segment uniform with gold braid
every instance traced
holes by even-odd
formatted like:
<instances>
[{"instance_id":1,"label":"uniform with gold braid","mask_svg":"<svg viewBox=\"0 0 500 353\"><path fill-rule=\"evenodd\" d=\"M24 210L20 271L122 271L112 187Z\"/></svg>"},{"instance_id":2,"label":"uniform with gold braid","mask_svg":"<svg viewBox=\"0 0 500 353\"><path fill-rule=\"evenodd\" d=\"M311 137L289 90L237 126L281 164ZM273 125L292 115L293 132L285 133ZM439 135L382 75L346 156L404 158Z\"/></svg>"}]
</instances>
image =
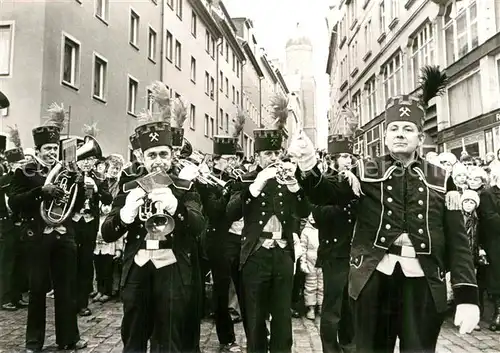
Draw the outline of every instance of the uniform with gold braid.
<instances>
[{"instance_id":1,"label":"uniform with gold braid","mask_svg":"<svg viewBox=\"0 0 500 353\"><path fill-rule=\"evenodd\" d=\"M88 344L80 339L77 321L76 294L76 251L75 232L70 217L75 209L83 206L84 197L82 184L74 173L58 162L60 133L65 124L66 118L65 108L54 103L49 109L49 118L45 125L33 129L33 138L37 154L34 159L15 171L11 184L11 195L9 205L13 212L20 215L22 236L29 237L33 250L30 256L31 275L26 340L27 351L40 351L44 345L46 305L46 294L52 282L55 293L55 306L56 343L62 348L72 348L81 349ZM57 186L54 181L61 182Z\"/></svg>"},{"instance_id":2,"label":"uniform with gold braid","mask_svg":"<svg viewBox=\"0 0 500 353\"><path fill-rule=\"evenodd\" d=\"M255 171L242 175L239 179L239 191L232 193L228 203L226 216L230 222L243 218L244 224L241 237L240 265L243 296L242 310L247 326L247 349L248 353L267 352L269 347L271 352L290 352L292 347L292 334L291 313L294 264L295 260L294 244L298 239L298 219L307 217L310 212L310 205L293 176L283 172L288 168L281 160L283 142L283 131L288 113L288 100L283 97L275 97L272 102L276 128L254 130L255 146L259 165ZM270 348L268 344L265 319L272 314Z\"/></svg>"},{"instance_id":3,"label":"uniform with gold braid","mask_svg":"<svg viewBox=\"0 0 500 353\"><path fill-rule=\"evenodd\" d=\"M349 202L359 198L359 209L363 211L363 216L357 219L350 256L349 295L354 299L355 319L355 343L357 352L392 351L398 335L401 344L408 351L434 351L447 303L445 273L450 270L457 308L455 321L460 325L463 333L472 331L479 319L478 295L472 258L461 212L456 206L461 202L458 192L447 189L448 175L445 170L421 159L415 150L419 144L423 124L424 112L417 100L408 96L390 98L385 109L386 143L391 154L375 158L371 161L360 160L354 169L343 172L344 178L322 178L311 151L311 143L303 135L293 142L288 150L297 155L302 185L311 201L320 205L337 205L343 208Z\"/></svg>"},{"instance_id":4,"label":"uniform with gold braid","mask_svg":"<svg viewBox=\"0 0 500 353\"><path fill-rule=\"evenodd\" d=\"M120 179L120 190L113 203L112 209L101 227L103 241L114 242L126 234L121 284L124 314L121 329L124 348L124 352L146 352L149 340L153 351L186 352L195 350L196 322L193 318L199 296L199 278L194 244L201 233L205 223L198 194L190 181L186 181L169 174L172 158L172 135L169 121L162 120L165 112L160 108L160 116L151 116L135 131L144 159L144 165L133 176L124 172ZM157 81L154 92L164 91L165 86ZM196 315L198 327L199 332L199 317Z\"/></svg>"}]
</instances>

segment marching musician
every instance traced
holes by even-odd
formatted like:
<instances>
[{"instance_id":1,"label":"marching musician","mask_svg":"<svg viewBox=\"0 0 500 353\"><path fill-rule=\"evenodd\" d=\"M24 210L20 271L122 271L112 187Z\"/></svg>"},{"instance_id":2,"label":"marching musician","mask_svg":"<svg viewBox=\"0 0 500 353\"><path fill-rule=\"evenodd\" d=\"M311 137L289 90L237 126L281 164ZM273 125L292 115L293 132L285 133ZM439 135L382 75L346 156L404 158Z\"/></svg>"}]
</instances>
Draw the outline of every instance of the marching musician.
<instances>
[{"instance_id":1,"label":"marching musician","mask_svg":"<svg viewBox=\"0 0 500 353\"><path fill-rule=\"evenodd\" d=\"M77 252L73 225L69 217L59 226L47 226L41 214L40 205L43 200L49 203L62 197L66 192L57 185L51 184L44 185L49 171L58 163L59 153L60 132L65 122L65 113L63 108L54 104L51 108L51 117L46 125L34 128L33 135L36 157L21 168L16 170L11 182L11 195L9 199L9 205L13 212L21 215L22 220L21 231L29 240L31 250L30 255L30 292L26 336L26 352L41 352L44 343L46 316L46 295L52 279L55 299L55 314L56 342L60 349L81 349L87 347L87 342L80 339L77 322L76 291L76 258ZM76 195L75 208L82 207L84 196L82 191ZM82 184L77 178L74 183Z\"/></svg>"},{"instance_id":2,"label":"marching musician","mask_svg":"<svg viewBox=\"0 0 500 353\"><path fill-rule=\"evenodd\" d=\"M124 352L146 352L149 340L151 340L151 350L158 352L180 352L189 351L185 348L189 321L187 315L190 309L189 304L194 291L193 276L196 269L192 268L191 259L192 242L201 234L205 223L201 208L200 198L190 182L171 176L172 184L158 187L148 194L136 183L140 178L157 171L169 171L172 163L172 137L169 123L163 121L145 123L135 130L143 153L144 168L140 169L141 173L133 176L123 173L120 182L121 188L113 203L112 209L102 226L102 238L108 242L113 242L126 234L121 286L124 312L121 330ZM144 202L151 202L175 221L173 231L165 236L156 239L146 231L144 222L139 219Z\"/></svg>"},{"instance_id":3,"label":"marching musician","mask_svg":"<svg viewBox=\"0 0 500 353\"><path fill-rule=\"evenodd\" d=\"M0 296L2 310L14 311L20 308L28 307L28 303L22 299L22 291L26 288L28 271L25 264L27 259L24 258L25 248L24 243L19 230L20 220L18 214L14 214L8 205L7 201L10 194L10 184L15 171L24 159L24 156L17 128L10 128L9 135L10 141L14 144L14 148L9 149L5 151L5 157L8 164L8 169L4 175L0 178L0 184L1 188L0 195L0 270L2 275L0 279L0 285L1 289ZM0 145L4 145L3 136L0 136Z\"/></svg>"},{"instance_id":4,"label":"marching musician","mask_svg":"<svg viewBox=\"0 0 500 353\"><path fill-rule=\"evenodd\" d=\"M82 209L77 209L72 218L76 232L77 252L77 309L80 316L91 316L91 311L88 307L90 294L93 292L94 272L93 259L93 254L96 244L97 233L99 228L100 202L105 205L110 205L113 199L104 176L97 173L95 168L97 160L96 156L90 156L77 162L78 168L84 175L85 199ZM94 123L93 125L84 125L83 133L86 137L95 138L97 133L97 129Z\"/></svg>"},{"instance_id":5,"label":"marching musician","mask_svg":"<svg viewBox=\"0 0 500 353\"><path fill-rule=\"evenodd\" d=\"M240 253L240 266L243 298L242 309L244 321L246 323L247 349L249 353L266 352L269 344L270 352L290 352L292 345L292 331L291 314L293 278L295 257L294 252L294 242L300 239L294 239L293 233L298 233L296 218L306 218L310 212L310 206L300 187L295 180L288 185L282 185L276 181L278 170L274 163L281 163L283 136L282 128L260 129L254 131L255 147L258 163L256 170L240 177L241 191L232 195L227 207L228 221L236 221L243 217L244 225L242 232L242 245ZM266 320L270 312L272 316L270 342L268 343L266 331Z\"/></svg>"},{"instance_id":6,"label":"marching musician","mask_svg":"<svg viewBox=\"0 0 500 353\"><path fill-rule=\"evenodd\" d=\"M297 174L311 201L318 204L337 204L341 206L359 197L359 209L364 214L357 218L350 257L349 294L354 299L355 321L355 341L357 352L364 353L392 351L399 336L401 352L434 351L447 306L445 272L449 267L456 303L455 324L459 326L462 334L471 332L479 321L478 294L472 258L466 234L460 206L460 194L455 191L447 192L447 175L445 171L422 160L417 152L424 140L423 129L424 112L416 100L408 96L401 96L388 99L385 116L386 135L385 142L390 154L375 158L370 162L361 160L353 172L344 172L345 178L325 178L319 173L312 143L303 133L291 144L289 152L298 157L299 168L302 172Z\"/></svg>"},{"instance_id":7,"label":"marching musician","mask_svg":"<svg viewBox=\"0 0 500 353\"><path fill-rule=\"evenodd\" d=\"M324 353L337 352L349 352L352 348L354 333L354 324L348 292L348 284L350 244L355 220L355 202L350 202L343 208L336 205L314 206L312 213L319 232L319 246L316 266L323 269L323 282L324 294L321 314L320 333ZM349 170L355 165L356 160L353 154L353 144L348 136L337 135L329 137L328 146L329 158L331 162L323 175L330 177L337 177L342 171Z\"/></svg>"}]
</instances>

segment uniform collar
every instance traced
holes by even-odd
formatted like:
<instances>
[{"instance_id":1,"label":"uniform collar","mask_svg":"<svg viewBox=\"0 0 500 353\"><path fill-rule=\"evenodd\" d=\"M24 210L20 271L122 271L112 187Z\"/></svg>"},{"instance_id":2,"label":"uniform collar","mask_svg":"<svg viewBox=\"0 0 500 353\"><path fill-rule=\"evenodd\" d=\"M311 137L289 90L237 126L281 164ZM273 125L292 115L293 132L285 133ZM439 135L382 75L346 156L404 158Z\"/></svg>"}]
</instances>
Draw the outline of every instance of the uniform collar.
<instances>
[{"instance_id":1,"label":"uniform collar","mask_svg":"<svg viewBox=\"0 0 500 353\"><path fill-rule=\"evenodd\" d=\"M391 153L386 156L386 161L390 161L390 165L394 165L398 167L405 168L410 168L419 167L421 166L423 161L421 157L415 152L416 156L414 160L410 162L406 167L402 161L401 161Z\"/></svg>"}]
</instances>

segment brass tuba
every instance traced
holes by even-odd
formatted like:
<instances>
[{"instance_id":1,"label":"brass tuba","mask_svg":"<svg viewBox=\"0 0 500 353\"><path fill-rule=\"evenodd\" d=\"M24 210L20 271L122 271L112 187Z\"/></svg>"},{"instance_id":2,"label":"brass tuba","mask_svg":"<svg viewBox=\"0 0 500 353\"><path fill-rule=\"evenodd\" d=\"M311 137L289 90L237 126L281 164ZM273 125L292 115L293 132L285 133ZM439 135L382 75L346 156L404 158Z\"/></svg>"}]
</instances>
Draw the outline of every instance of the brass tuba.
<instances>
[{"instance_id":1,"label":"brass tuba","mask_svg":"<svg viewBox=\"0 0 500 353\"><path fill-rule=\"evenodd\" d=\"M48 204L43 200L40 207L41 217L47 225L54 227L62 224L69 217L73 210L78 192L78 186L75 182L75 173L62 162L57 161L52 169L47 176L44 185L54 184L64 191L64 196L60 198L51 200ZM103 155L101 149L96 139L91 136L84 137L84 144L76 150L76 160L82 160L91 157L95 157L99 158Z\"/></svg>"}]
</instances>

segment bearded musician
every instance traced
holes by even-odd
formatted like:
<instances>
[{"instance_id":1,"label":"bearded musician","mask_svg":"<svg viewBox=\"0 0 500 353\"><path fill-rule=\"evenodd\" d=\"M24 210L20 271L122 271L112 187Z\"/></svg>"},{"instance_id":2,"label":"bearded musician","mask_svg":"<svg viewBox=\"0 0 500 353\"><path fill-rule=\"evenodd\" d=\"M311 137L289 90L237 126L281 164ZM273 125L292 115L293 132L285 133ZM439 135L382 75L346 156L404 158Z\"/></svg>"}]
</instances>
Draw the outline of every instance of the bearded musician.
<instances>
[{"instance_id":1,"label":"bearded musician","mask_svg":"<svg viewBox=\"0 0 500 353\"><path fill-rule=\"evenodd\" d=\"M172 175L162 179L165 185L158 184L148 193L139 185L144 185L145 177L152 177L154 172L168 172L172 165L172 137L169 123L163 121L147 123L138 127L136 131L143 156L144 166L136 169L139 173L131 175L124 172L120 179L120 191L114 201L112 209L102 226L102 237L107 242L113 242L126 234L121 285L124 315L122 320L121 333L124 347L123 352L146 352L149 340L151 340L151 350L159 352L179 352L190 351L186 347L188 340L192 340L188 326L192 323L188 318L189 306L193 292L193 276L196 269L192 267L192 244L201 233L204 225L200 199L191 182L179 179ZM145 227L145 222L140 219L145 203L152 203L152 208L172 218L165 225L166 230L158 235Z\"/></svg>"},{"instance_id":2,"label":"bearded musician","mask_svg":"<svg viewBox=\"0 0 500 353\"><path fill-rule=\"evenodd\" d=\"M50 184L44 185L49 171L59 162L60 132L65 120L64 108L54 105L50 108L51 116L47 124L33 129L33 135L36 157L15 172L11 182L11 195L9 205L13 212L21 216L21 233L28 238L30 250L30 294L26 334L26 352L38 352L42 350L45 337L46 309L46 294L52 281L54 291L55 309L56 344L62 349L81 349L87 347L87 342L80 339L77 322L76 291L76 263L77 251L74 225L69 216L61 225L49 226L41 216L40 205L43 200L48 204L60 198L66 193L58 185ZM74 210L83 207L84 197L83 177L77 172L70 172L72 181L80 187L76 198Z\"/></svg>"},{"instance_id":3,"label":"bearded musician","mask_svg":"<svg viewBox=\"0 0 500 353\"><path fill-rule=\"evenodd\" d=\"M298 233L296 218L304 218L309 215L310 206L300 187L295 180L288 185L281 184L276 180L279 167L294 169L292 165L281 162L282 153L283 133L280 128L254 130L254 137L258 163L257 170L240 177L240 191L231 195L227 208L228 221L236 221L243 217L244 222L240 255L240 264L243 298L242 309L247 335L247 352L267 352L269 344L270 352L290 352L292 345L292 333L291 314L293 278L295 257L294 250L294 233ZM270 343L267 339L266 322L270 312L272 316Z\"/></svg>"},{"instance_id":4,"label":"bearded musician","mask_svg":"<svg viewBox=\"0 0 500 353\"><path fill-rule=\"evenodd\" d=\"M344 208L336 205L314 206L312 213L319 232L319 245L316 266L323 269L324 296L322 306L320 328L320 334L324 353L339 352L353 352L354 325L347 285L348 281L350 245L355 221L355 202L349 202ZM355 165L356 159L353 154L353 145L351 140L348 136L337 135L328 137L328 156L331 162L322 174L329 177L338 177L342 171L349 170Z\"/></svg>"}]
</instances>

